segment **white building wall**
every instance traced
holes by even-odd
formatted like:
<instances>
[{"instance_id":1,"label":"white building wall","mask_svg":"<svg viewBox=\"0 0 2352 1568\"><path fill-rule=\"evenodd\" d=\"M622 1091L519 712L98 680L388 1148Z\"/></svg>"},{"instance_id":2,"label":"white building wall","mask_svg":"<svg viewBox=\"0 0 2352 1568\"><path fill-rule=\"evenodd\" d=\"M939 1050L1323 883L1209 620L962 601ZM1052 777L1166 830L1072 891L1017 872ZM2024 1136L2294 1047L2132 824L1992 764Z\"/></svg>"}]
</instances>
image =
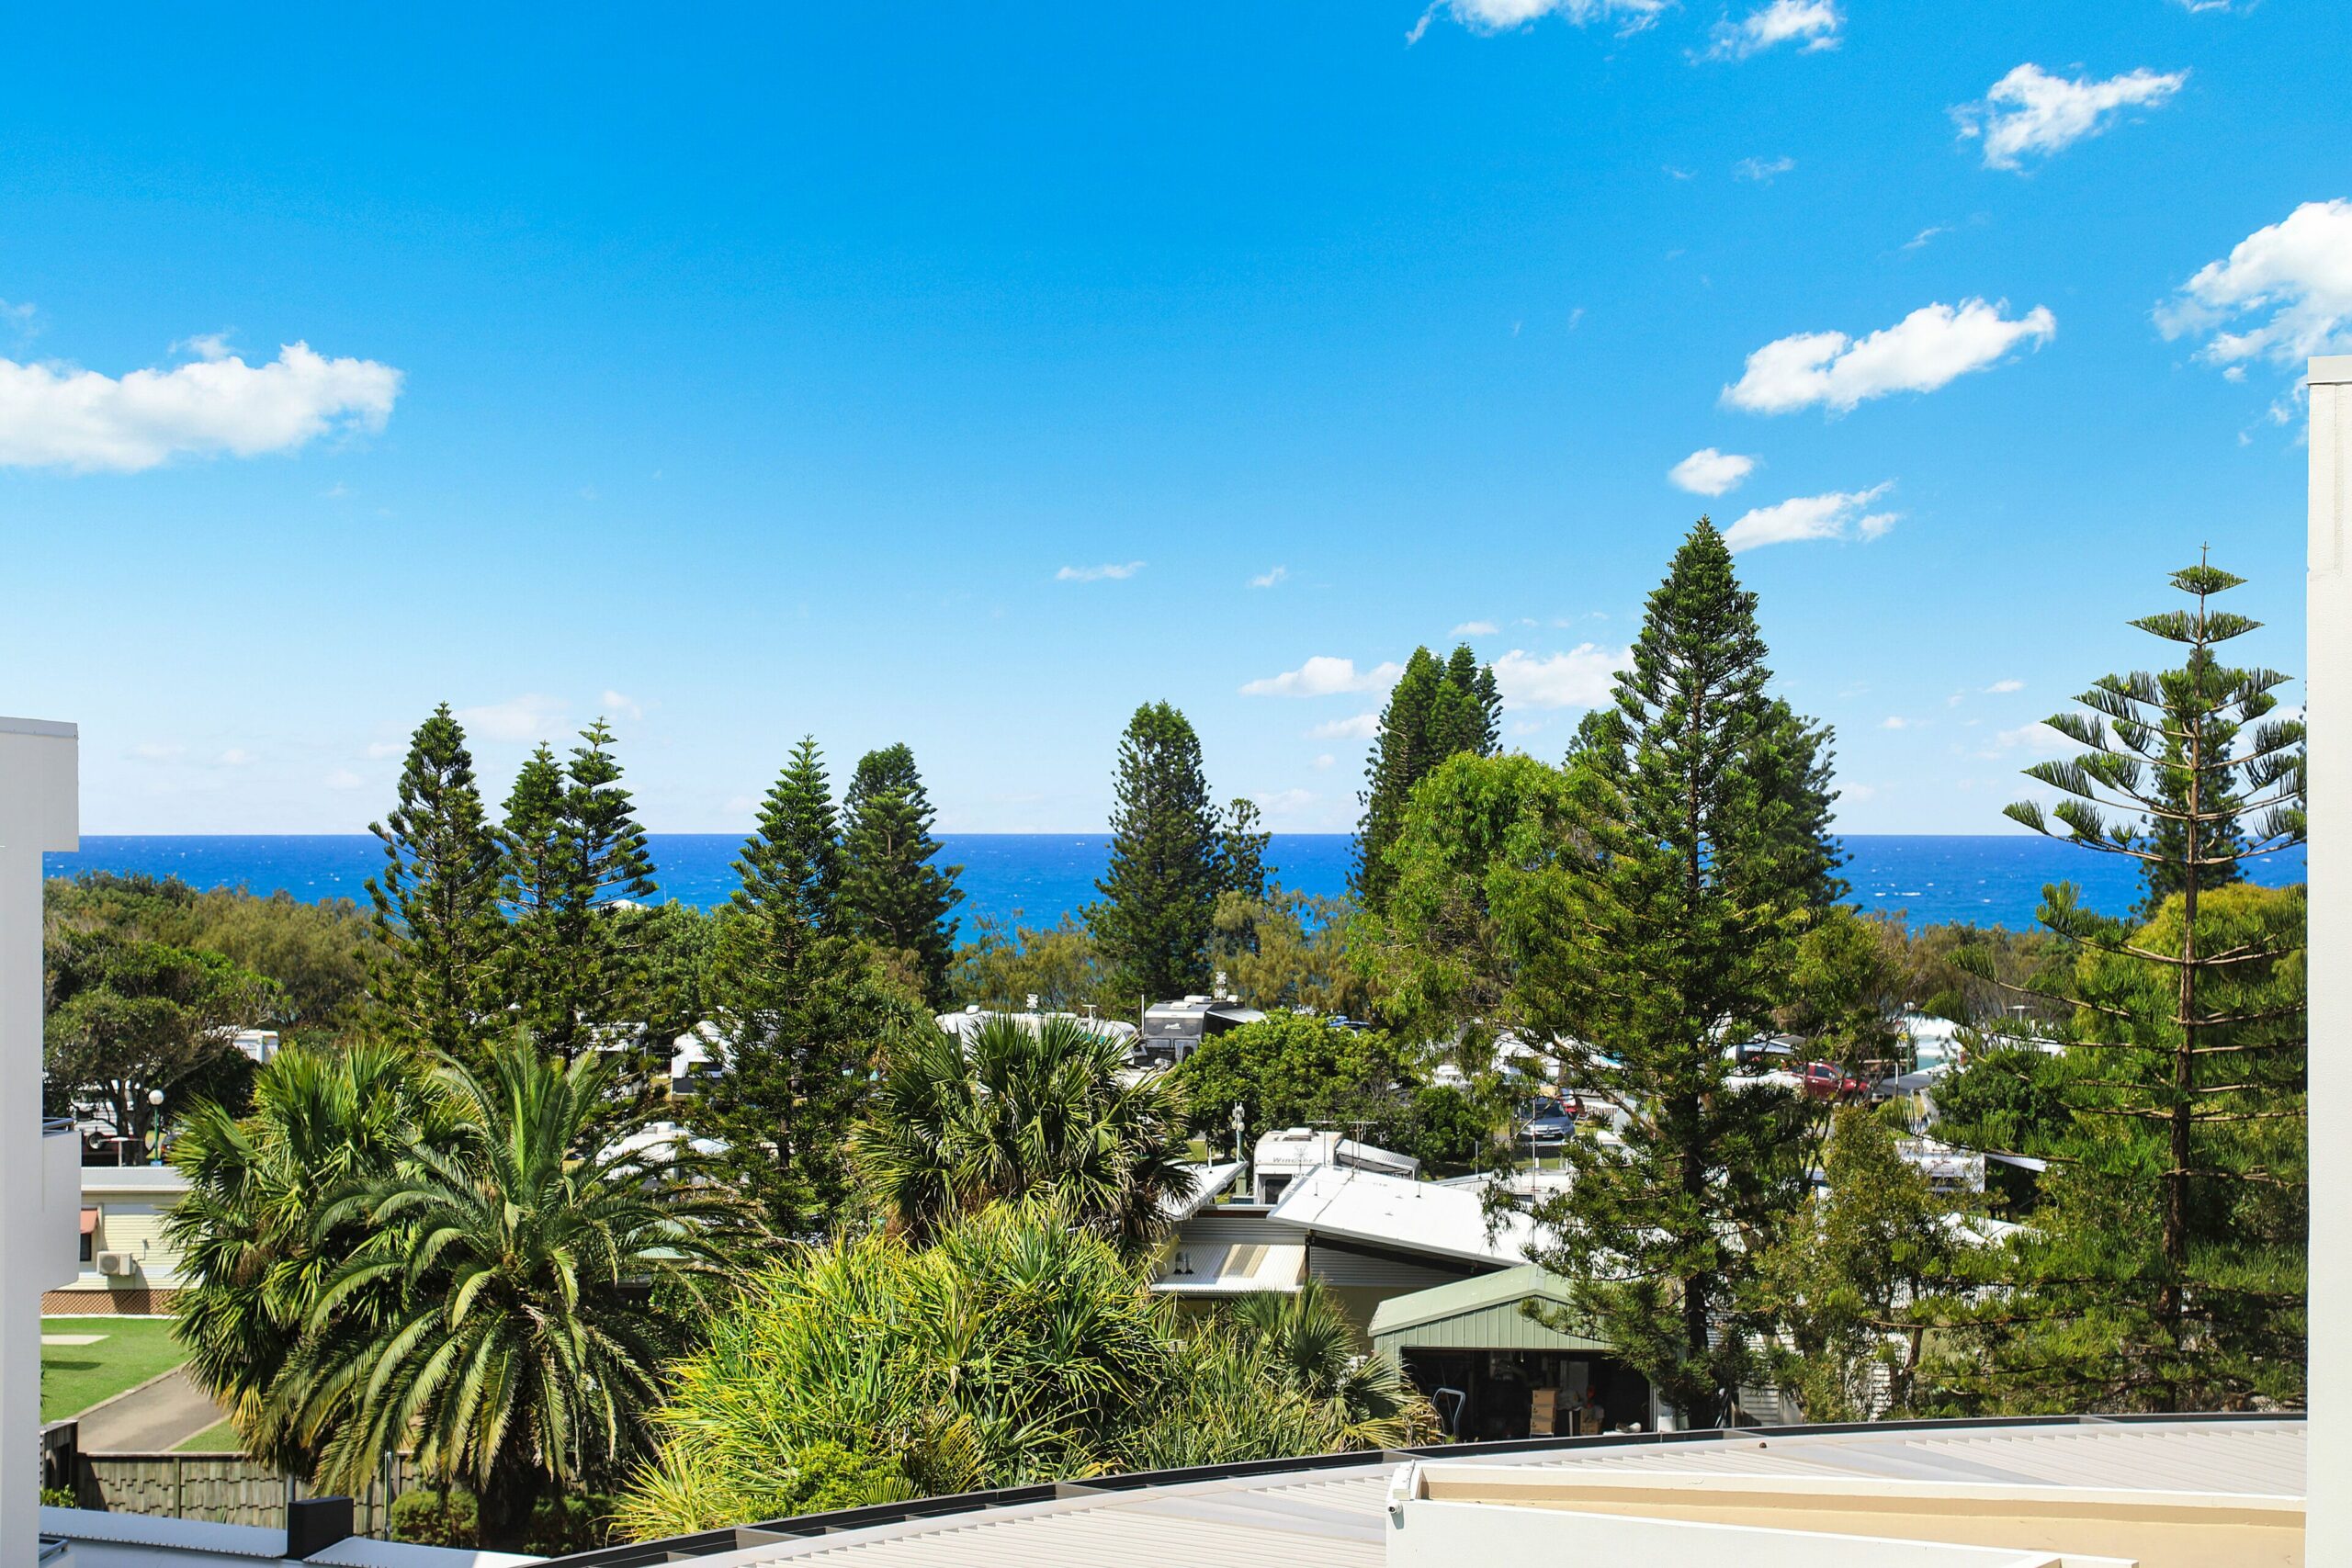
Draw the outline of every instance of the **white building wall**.
<instances>
[{"instance_id":1,"label":"white building wall","mask_svg":"<svg viewBox=\"0 0 2352 1568\"><path fill-rule=\"evenodd\" d=\"M0 717L0 1563L31 1562L36 1556L38 1468L32 1461L39 1424L39 1310L43 1270L31 1263L45 1255L42 1130L41 853L77 847L77 739L72 726Z\"/></svg>"},{"instance_id":2,"label":"white building wall","mask_svg":"<svg viewBox=\"0 0 2352 1568\"><path fill-rule=\"evenodd\" d=\"M2314 358L2310 366L2308 648L2305 667L2310 770L2309 919L2309 1108L2312 1230L2309 1244L2310 1502L2306 1560L2313 1564L2352 1562L2352 1495L2341 1483L2352 1474L2352 1211L2343 1200L2352 1189L2352 1146L2335 1134L2352 1113L2352 355Z\"/></svg>"}]
</instances>

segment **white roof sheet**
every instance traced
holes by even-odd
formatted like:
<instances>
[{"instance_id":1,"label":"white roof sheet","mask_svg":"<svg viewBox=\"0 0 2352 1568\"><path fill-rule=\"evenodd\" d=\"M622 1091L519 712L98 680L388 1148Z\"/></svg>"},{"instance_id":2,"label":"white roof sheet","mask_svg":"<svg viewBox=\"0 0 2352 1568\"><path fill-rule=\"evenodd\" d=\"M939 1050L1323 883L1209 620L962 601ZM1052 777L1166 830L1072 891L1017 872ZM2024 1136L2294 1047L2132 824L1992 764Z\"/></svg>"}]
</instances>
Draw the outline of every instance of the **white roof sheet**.
<instances>
[{"instance_id":1,"label":"white roof sheet","mask_svg":"<svg viewBox=\"0 0 2352 1568\"><path fill-rule=\"evenodd\" d=\"M1193 1568L1384 1568L1386 1494L1395 1464L1375 1463L1089 1495L771 1543L697 1560L706 1568L802 1560L888 1568L972 1567L1070 1568L1115 1563L1180 1563ZM1480 1459L1479 1462L1661 1472L1848 1476L2301 1495L2304 1489L2304 1423L2187 1421L2154 1424L2062 1424L1777 1435L1714 1440L1585 1446Z\"/></svg>"},{"instance_id":2,"label":"white roof sheet","mask_svg":"<svg viewBox=\"0 0 2352 1568\"><path fill-rule=\"evenodd\" d=\"M1227 1245L1178 1245L1162 1264L1151 1288L1159 1293L1177 1295L1224 1295L1270 1292L1295 1292L1300 1288L1306 1270L1306 1247L1301 1243L1245 1242Z\"/></svg>"},{"instance_id":3,"label":"white roof sheet","mask_svg":"<svg viewBox=\"0 0 2352 1568\"><path fill-rule=\"evenodd\" d=\"M1297 1179L1270 1213L1269 1219L1303 1225L1317 1235L1381 1247L1512 1266L1526 1261L1536 1233L1532 1218L1515 1210L1488 1214L1479 1190L1418 1181L1339 1167L1322 1167Z\"/></svg>"}]
</instances>

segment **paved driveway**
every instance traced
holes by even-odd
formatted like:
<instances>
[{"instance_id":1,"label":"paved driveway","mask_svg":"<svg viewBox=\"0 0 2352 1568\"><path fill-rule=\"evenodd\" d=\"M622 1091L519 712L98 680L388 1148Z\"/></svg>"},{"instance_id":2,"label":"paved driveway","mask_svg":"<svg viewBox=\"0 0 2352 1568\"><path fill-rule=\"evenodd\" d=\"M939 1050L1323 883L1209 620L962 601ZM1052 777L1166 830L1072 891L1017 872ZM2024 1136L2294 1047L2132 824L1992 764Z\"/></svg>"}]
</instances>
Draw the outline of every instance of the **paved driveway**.
<instances>
[{"instance_id":1,"label":"paved driveway","mask_svg":"<svg viewBox=\"0 0 2352 1568\"><path fill-rule=\"evenodd\" d=\"M78 1416L78 1445L85 1453L165 1451L219 1422L223 1415L182 1367Z\"/></svg>"}]
</instances>

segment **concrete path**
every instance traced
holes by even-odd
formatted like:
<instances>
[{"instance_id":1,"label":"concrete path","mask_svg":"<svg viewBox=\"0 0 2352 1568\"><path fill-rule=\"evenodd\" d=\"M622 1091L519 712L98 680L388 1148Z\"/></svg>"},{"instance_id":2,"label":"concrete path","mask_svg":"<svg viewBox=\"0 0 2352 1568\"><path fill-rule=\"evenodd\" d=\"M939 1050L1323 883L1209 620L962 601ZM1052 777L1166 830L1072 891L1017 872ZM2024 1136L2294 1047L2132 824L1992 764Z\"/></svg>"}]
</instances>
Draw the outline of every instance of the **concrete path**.
<instances>
[{"instance_id":1,"label":"concrete path","mask_svg":"<svg viewBox=\"0 0 2352 1568\"><path fill-rule=\"evenodd\" d=\"M77 1416L79 1449L85 1453L166 1451L224 1418L210 1398L180 1367Z\"/></svg>"}]
</instances>

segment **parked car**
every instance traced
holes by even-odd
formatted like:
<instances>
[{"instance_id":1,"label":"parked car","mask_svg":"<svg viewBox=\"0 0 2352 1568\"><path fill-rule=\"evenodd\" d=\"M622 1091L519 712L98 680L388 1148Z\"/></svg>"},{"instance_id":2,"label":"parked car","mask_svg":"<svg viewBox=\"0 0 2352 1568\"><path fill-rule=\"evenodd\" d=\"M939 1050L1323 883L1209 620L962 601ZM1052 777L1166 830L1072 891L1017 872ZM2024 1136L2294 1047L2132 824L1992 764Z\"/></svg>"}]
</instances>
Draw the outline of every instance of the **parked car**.
<instances>
[{"instance_id":1,"label":"parked car","mask_svg":"<svg viewBox=\"0 0 2352 1568\"><path fill-rule=\"evenodd\" d=\"M1572 1098L1565 1101L1552 1097L1542 1097L1522 1104L1517 1128L1519 1140L1540 1146L1563 1145L1573 1134L1582 1107Z\"/></svg>"},{"instance_id":2,"label":"parked car","mask_svg":"<svg viewBox=\"0 0 2352 1568\"><path fill-rule=\"evenodd\" d=\"M1735 1067L1765 1069L1787 1066L1795 1055L1794 1048L1780 1042L1759 1038L1740 1043L1732 1048L1731 1055Z\"/></svg>"},{"instance_id":3,"label":"parked car","mask_svg":"<svg viewBox=\"0 0 2352 1568\"><path fill-rule=\"evenodd\" d=\"M1869 1093L1869 1085L1834 1064L1820 1062L1806 1063L1802 1077L1806 1098L1819 1100L1840 1100L1859 1097Z\"/></svg>"}]
</instances>

